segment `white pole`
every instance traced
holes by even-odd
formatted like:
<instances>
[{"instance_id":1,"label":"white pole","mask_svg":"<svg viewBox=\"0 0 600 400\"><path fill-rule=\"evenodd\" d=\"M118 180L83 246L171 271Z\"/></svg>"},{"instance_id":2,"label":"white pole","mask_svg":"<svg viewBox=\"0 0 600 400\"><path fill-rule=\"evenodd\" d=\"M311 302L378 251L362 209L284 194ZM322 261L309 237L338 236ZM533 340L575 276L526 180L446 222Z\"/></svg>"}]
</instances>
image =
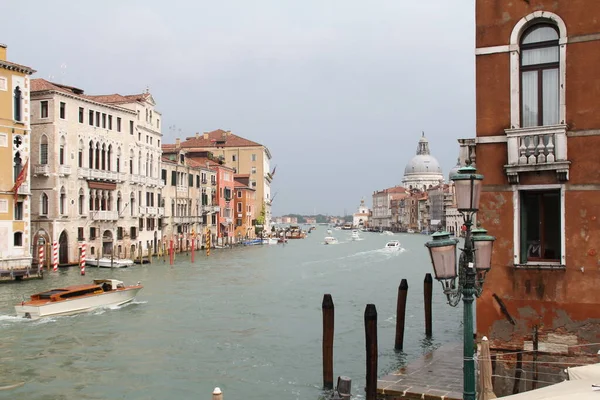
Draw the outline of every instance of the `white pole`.
<instances>
[{"instance_id":1,"label":"white pole","mask_svg":"<svg viewBox=\"0 0 600 400\"><path fill-rule=\"evenodd\" d=\"M221 389L218 387L216 387L213 391L212 396L212 400L223 400L223 395Z\"/></svg>"}]
</instances>

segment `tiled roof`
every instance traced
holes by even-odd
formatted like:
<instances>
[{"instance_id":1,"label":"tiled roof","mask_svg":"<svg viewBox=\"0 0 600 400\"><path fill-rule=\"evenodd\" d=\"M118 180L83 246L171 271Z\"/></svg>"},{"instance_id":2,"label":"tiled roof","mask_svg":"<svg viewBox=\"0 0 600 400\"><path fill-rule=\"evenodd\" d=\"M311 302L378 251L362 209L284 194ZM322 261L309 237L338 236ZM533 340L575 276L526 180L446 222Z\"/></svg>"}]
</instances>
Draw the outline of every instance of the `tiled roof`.
<instances>
[{"instance_id":1,"label":"tiled roof","mask_svg":"<svg viewBox=\"0 0 600 400\"><path fill-rule=\"evenodd\" d=\"M105 95L101 95L87 96L92 100L103 103L114 104L124 103L139 102L143 101L151 95L149 93L145 93L129 95L121 95L116 93L114 94Z\"/></svg>"},{"instance_id":2,"label":"tiled roof","mask_svg":"<svg viewBox=\"0 0 600 400\"><path fill-rule=\"evenodd\" d=\"M233 134L229 131L225 131L221 129L218 129L213 131L198 135L195 137L188 137L185 141L181 143L181 147L188 148L199 148L222 147L246 147L263 146L260 144Z\"/></svg>"},{"instance_id":3,"label":"tiled roof","mask_svg":"<svg viewBox=\"0 0 600 400\"><path fill-rule=\"evenodd\" d=\"M112 105L142 101L151 95L148 93L129 95L112 94L106 95L86 95L83 90L72 86L63 85L40 78L31 80L31 92L51 90L59 91L65 93L78 96L85 99L100 103L108 104Z\"/></svg>"},{"instance_id":4,"label":"tiled roof","mask_svg":"<svg viewBox=\"0 0 600 400\"><path fill-rule=\"evenodd\" d=\"M2 67L9 70L15 70L19 72L28 74L30 75L36 72L36 71L31 68L27 66L7 61L3 60L0 60L0 67Z\"/></svg>"},{"instance_id":5,"label":"tiled roof","mask_svg":"<svg viewBox=\"0 0 600 400\"><path fill-rule=\"evenodd\" d=\"M31 92L43 91L50 90L60 91L62 92L87 98L88 96L83 95L83 90L75 87L54 83L41 78L36 79L31 79Z\"/></svg>"}]
</instances>

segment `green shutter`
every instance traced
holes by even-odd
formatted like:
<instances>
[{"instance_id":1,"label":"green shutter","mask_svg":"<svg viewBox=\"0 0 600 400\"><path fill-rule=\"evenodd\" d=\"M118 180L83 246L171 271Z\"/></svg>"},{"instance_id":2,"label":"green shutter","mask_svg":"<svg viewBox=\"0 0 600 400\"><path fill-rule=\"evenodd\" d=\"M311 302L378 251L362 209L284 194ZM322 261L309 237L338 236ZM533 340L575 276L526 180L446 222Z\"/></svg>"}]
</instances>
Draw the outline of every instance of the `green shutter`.
<instances>
[{"instance_id":1,"label":"green shutter","mask_svg":"<svg viewBox=\"0 0 600 400\"><path fill-rule=\"evenodd\" d=\"M172 177L171 181L172 181L171 185L174 186L176 186L177 182L177 175L176 171L172 171Z\"/></svg>"},{"instance_id":2,"label":"green shutter","mask_svg":"<svg viewBox=\"0 0 600 400\"><path fill-rule=\"evenodd\" d=\"M520 263L523 264L527 262L527 209L526 194L520 190L519 194L520 200L520 224L519 228L520 258Z\"/></svg>"}]
</instances>

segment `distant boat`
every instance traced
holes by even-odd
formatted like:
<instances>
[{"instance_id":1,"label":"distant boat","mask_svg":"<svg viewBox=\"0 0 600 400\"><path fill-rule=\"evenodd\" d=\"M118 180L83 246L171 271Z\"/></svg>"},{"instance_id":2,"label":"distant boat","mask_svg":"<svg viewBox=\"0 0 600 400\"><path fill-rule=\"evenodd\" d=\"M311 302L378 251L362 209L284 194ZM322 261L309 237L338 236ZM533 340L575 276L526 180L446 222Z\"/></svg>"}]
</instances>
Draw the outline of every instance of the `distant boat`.
<instances>
[{"instance_id":1,"label":"distant boat","mask_svg":"<svg viewBox=\"0 0 600 400\"><path fill-rule=\"evenodd\" d=\"M412 229L409 229L405 232L410 233L414 233L416 232Z\"/></svg>"},{"instance_id":2,"label":"distant boat","mask_svg":"<svg viewBox=\"0 0 600 400\"><path fill-rule=\"evenodd\" d=\"M262 239L250 239L252 240L247 240L243 242L241 243L246 246L259 245L263 243Z\"/></svg>"},{"instance_id":3,"label":"distant boat","mask_svg":"<svg viewBox=\"0 0 600 400\"><path fill-rule=\"evenodd\" d=\"M384 248L385 250L392 251L396 251L400 250L400 242L397 240L392 240L392 241L387 242Z\"/></svg>"},{"instance_id":4,"label":"distant boat","mask_svg":"<svg viewBox=\"0 0 600 400\"><path fill-rule=\"evenodd\" d=\"M353 230L351 236L351 240L360 240L361 238L359 234L358 230Z\"/></svg>"},{"instance_id":5,"label":"distant boat","mask_svg":"<svg viewBox=\"0 0 600 400\"><path fill-rule=\"evenodd\" d=\"M277 244L278 242L279 241L275 238L266 238L262 239L262 244L266 244L268 245L273 244Z\"/></svg>"},{"instance_id":6,"label":"distant boat","mask_svg":"<svg viewBox=\"0 0 600 400\"><path fill-rule=\"evenodd\" d=\"M95 258L85 258L85 264L89 266L105 268L125 268L134 265L134 261L129 259L115 258L111 261L112 260L109 258L104 257L99 259Z\"/></svg>"},{"instance_id":7,"label":"distant boat","mask_svg":"<svg viewBox=\"0 0 600 400\"><path fill-rule=\"evenodd\" d=\"M324 240L324 244L328 245L333 244L338 244L338 240L335 237L331 236L326 236Z\"/></svg>"}]
</instances>

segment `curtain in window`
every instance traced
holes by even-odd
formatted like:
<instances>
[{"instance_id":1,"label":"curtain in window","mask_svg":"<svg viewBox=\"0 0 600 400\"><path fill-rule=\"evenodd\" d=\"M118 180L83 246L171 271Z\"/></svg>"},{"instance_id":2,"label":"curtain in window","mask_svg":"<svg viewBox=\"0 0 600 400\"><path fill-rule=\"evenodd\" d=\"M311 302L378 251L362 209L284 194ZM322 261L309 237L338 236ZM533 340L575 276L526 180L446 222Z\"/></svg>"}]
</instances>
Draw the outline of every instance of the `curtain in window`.
<instances>
[{"instance_id":1,"label":"curtain in window","mask_svg":"<svg viewBox=\"0 0 600 400\"><path fill-rule=\"evenodd\" d=\"M522 89L522 126L525 127L538 126L538 71L526 71L522 73L521 91Z\"/></svg>"},{"instance_id":2,"label":"curtain in window","mask_svg":"<svg viewBox=\"0 0 600 400\"><path fill-rule=\"evenodd\" d=\"M559 123L559 86L558 69L548 69L543 71L542 87L543 115L543 125L554 125Z\"/></svg>"}]
</instances>

